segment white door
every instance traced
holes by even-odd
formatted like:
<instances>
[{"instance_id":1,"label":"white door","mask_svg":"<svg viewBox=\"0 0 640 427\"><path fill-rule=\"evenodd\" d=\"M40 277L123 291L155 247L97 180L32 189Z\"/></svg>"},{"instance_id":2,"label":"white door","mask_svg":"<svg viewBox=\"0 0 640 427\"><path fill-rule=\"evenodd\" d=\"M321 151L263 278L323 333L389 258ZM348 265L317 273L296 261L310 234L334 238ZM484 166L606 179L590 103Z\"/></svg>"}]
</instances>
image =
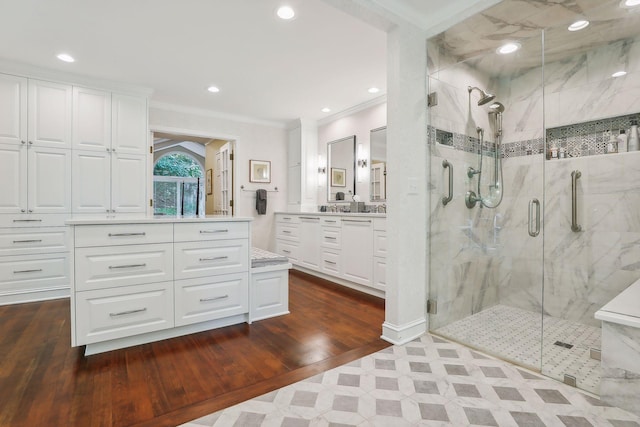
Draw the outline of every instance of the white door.
<instances>
[{"instance_id":1,"label":"white door","mask_svg":"<svg viewBox=\"0 0 640 427\"><path fill-rule=\"evenodd\" d=\"M29 145L28 150L28 213L67 213L71 212L71 150Z\"/></svg>"},{"instance_id":2,"label":"white door","mask_svg":"<svg viewBox=\"0 0 640 427\"><path fill-rule=\"evenodd\" d=\"M75 149L100 151L104 152L111 148L111 94L107 92L79 87L73 87L73 148Z\"/></svg>"},{"instance_id":3,"label":"white door","mask_svg":"<svg viewBox=\"0 0 640 427\"><path fill-rule=\"evenodd\" d=\"M18 144L26 140L27 130L27 79L10 75L0 74L0 144Z\"/></svg>"},{"instance_id":4,"label":"white door","mask_svg":"<svg viewBox=\"0 0 640 427\"><path fill-rule=\"evenodd\" d=\"M342 260L343 274L345 278L354 282L370 286L372 281L373 263L373 229L371 219L342 219Z\"/></svg>"},{"instance_id":5,"label":"white door","mask_svg":"<svg viewBox=\"0 0 640 427\"><path fill-rule=\"evenodd\" d=\"M232 190L232 157L233 150L232 143L226 143L219 150L221 163L220 170L220 191L221 215L233 215L232 202L233 193Z\"/></svg>"},{"instance_id":6,"label":"white door","mask_svg":"<svg viewBox=\"0 0 640 427\"><path fill-rule=\"evenodd\" d=\"M320 270L321 256L321 238L320 217L300 217L299 231L300 251L300 262L303 266L314 269Z\"/></svg>"},{"instance_id":7,"label":"white door","mask_svg":"<svg viewBox=\"0 0 640 427\"><path fill-rule=\"evenodd\" d=\"M111 157L111 207L114 212L119 213L146 213L147 200L145 183L147 178L146 175L146 156L142 155L132 155L119 152L112 152Z\"/></svg>"},{"instance_id":8,"label":"white door","mask_svg":"<svg viewBox=\"0 0 640 427\"><path fill-rule=\"evenodd\" d=\"M0 213L15 213L26 212L27 206L27 148L26 144L0 144Z\"/></svg>"},{"instance_id":9,"label":"white door","mask_svg":"<svg viewBox=\"0 0 640 427\"><path fill-rule=\"evenodd\" d=\"M148 153L147 142L148 138L147 127L147 103L145 98L113 93L112 98L112 149L117 152L129 154L135 154L142 155Z\"/></svg>"},{"instance_id":10,"label":"white door","mask_svg":"<svg viewBox=\"0 0 640 427\"><path fill-rule=\"evenodd\" d=\"M36 80L29 80L28 87L29 96L28 111L28 137L30 142L40 147L65 148L71 148L72 120L72 86Z\"/></svg>"},{"instance_id":11,"label":"white door","mask_svg":"<svg viewBox=\"0 0 640 427\"><path fill-rule=\"evenodd\" d=\"M214 214L220 214L222 210L221 181L222 154L218 151L215 155L215 166L213 186L213 194Z\"/></svg>"},{"instance_id":12,"label":"white door","mask_svg":"<svg viewBox=\"0 0 640 427\"><path fill-rule=\"evenodd\" d=\"M103 213L110 212L111 206L111 154L106 151L79 151L73 150L72 167L73 178L72 193L72 211L74 214L85 213Z\"/></svg>"}]
</instances>

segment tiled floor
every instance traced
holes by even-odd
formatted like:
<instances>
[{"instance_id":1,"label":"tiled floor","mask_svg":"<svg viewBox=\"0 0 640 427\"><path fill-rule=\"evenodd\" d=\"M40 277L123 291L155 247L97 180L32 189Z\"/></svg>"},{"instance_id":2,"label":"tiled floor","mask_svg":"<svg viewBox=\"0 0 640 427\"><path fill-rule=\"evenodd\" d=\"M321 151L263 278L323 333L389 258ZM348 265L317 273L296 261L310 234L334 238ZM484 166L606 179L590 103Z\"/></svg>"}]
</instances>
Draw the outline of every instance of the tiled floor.
<instances>
[{"instance_id":1,"label":"tiled floor","mask_svg":"<svg viewBox=\"0 0 640 427\"><path fill-rule=\"evenodd\" d=\"M600 362L590 358L590 348L600 349L601 329L549 316L544 316L544 322L541 364L541 314L503 305L497 305L450 324L435 331L438 334L497 356L534 369L541 369L542 373L552 378L563 381L565 373L575 377L579 388L598 394L600 378ZM570 344L571 348L555 345L559 342Z\"/></svg>"},{"instance_id":2,"label":"tiled floor","mask_svg":"<svg viewBox=\"0 0 640 427\"><path fill-rule=\"evenodd\" d=\"M216 426L277 426L281 427L326 426L465 426L473 425L515 427L561 426L578 427L595 426L640 427L640 418L620 409L608 406L599 400L574 388L529 372L503 361L487 357L456 343L452 343L430 335L426 335L403 346L393 346L348 364L185 424L186 427Z\"/></svg>"}]
</instances>

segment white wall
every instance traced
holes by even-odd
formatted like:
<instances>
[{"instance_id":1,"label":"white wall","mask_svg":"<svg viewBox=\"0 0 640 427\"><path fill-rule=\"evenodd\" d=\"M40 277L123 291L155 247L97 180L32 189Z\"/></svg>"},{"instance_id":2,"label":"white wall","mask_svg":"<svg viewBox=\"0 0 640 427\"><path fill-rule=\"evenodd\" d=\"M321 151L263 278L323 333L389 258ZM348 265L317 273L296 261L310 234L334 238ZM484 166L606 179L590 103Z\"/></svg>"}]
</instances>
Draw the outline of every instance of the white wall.
<instances>
[{"instance_id":1,"label":"white wall","mask_svg":"<svg viewBox=\"0 0 640 427\"><path fill-rule=\"evenodd\" d=\"M149 111L149 119L150 129L177 130L184 134L191 134L236 141L236 150L234 164L234 190L235 216L253 217L252 230L252 245L267 250L274 250L274 212L286 210L287 180L287 134L285 128L267 124L242 122L213 116L204 111L159 107L152 104ZM267 160L271 162L271 183L263 185L249 183L249 160ZM251 191L260 188L272 189L278 187L279 192L268 192L267 215L257 215L255 207L255 192L241 192L240 185Z\"/></svg>"},{"instance_id":2,"label":"white wall","mask_svg":"<svg viewBox=\"0 0 640 427\"><path fill-rule=\"evenodd\" d=\"M361 182L356 182L356 194L360 196L361 200L367 203L370 201L370 184L369 175L370 167L369 163L370 143L370 130L387 125L387 104L384 102L327 123L323 124L318 127L318 152L326 165L327 159L327 143L353 135L356 135L356 145L363 144L364 154L368 161L367 172L363 174ZM318 187L318 204L321 205L327 204L327 182L326 177L330 172L329 164L327 166L327 173Z\"/></svg>"}]
</instances>

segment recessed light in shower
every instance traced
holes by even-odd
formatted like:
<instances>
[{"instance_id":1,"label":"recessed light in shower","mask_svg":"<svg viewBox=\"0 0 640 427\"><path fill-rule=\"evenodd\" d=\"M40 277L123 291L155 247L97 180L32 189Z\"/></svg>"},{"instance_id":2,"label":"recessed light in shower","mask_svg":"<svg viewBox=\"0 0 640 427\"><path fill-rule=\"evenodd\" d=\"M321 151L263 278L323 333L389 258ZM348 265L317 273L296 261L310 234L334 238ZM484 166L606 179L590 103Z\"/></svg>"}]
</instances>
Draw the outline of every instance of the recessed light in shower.
<instances>
[{"instance_id":1,"label":"recessed light in shower","mask_svg":"<svg viewBox=\"0 0 640 427\"><path fill-rule=\"evenodd\" d=\"M628 72L620 70L622 71L617 71L610 76L614 78L621 77L627 74L627 73Z\"/></svg>"},{"instance_id":2,"label":"recessed light in shower","mask_svg":"<svg viewBox=\"0 0 640 427\"><path fill-rule=\"evenodd\" d=\"M500 54L504 55L513 53L520 49L521 47L520 43L514 42L509 42L499 47L496 51L499 55Z\"/></svg>"},{"instance_id":3,"label":"recessed light in shower","mask_svg":"<svg viewBox=\"0 0 640 427\"><path fill-rule=\"evenodd\" d=\"M640 6L640 0L622 0L620 3L620 7L625 8L632 8L638 6Z\"/></svg>"},{"instance_id":4,"label":"recessed light in shower","mask_svg":"<svg viewBox=\"0 0 640 427\"><path fill-rule=\"evenodd\" d=\"M585 20L578 20L571 24L568 28L569 31L577 31L581 30L585 28L589 25L589 21Z\"/></svg>"}]
</instances>

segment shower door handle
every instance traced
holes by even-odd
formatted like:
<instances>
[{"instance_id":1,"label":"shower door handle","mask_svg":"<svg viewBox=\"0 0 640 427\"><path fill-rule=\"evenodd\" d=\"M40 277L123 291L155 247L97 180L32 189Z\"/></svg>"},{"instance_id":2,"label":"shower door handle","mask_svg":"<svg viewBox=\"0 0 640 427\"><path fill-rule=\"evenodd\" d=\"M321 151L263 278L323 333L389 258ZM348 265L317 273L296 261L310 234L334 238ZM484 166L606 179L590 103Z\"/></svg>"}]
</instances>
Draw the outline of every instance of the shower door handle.
<instances>
[{"instance_id":1,"label":"shower door handle","mask_svg":"<svg viewBox=\"0 0 640 427\"><path fill-rule=\"evenodd\" d=\"M581 172L577 170L573 170L571 174L572 198L572 219L571 230L574 232L578 232L582 231L582 227L577 224L577 179L581 177Z\"/></svg>"},{"instance_id":2,"label":"shower door handle","mask_svg":"<svg viewBox=\"0 0 640 427\"><path fill-rule=\"evenodd\" d=\"M443 168L448 169L448 196L443 197L442 200L443 206L445 206L450 202L452 201L453 197L453 165L445 159L442 163Z\"/></svg>"},{"instance_id":3,"label":"shower door handle","mask_svg":"<svg viewBox=\"0 0 640 427\"><path fill-rule=\"evenodd\" d=\"M535 198L529 201L528 227L528 233L531 237L535 237L539 235L540 231L540 204L539 200ZM533 224L532 220L533 216L534 204L535 206L535 224ZM532 229L532 225L535 225L533 228Z\"/></svg>"}]
</instances>

